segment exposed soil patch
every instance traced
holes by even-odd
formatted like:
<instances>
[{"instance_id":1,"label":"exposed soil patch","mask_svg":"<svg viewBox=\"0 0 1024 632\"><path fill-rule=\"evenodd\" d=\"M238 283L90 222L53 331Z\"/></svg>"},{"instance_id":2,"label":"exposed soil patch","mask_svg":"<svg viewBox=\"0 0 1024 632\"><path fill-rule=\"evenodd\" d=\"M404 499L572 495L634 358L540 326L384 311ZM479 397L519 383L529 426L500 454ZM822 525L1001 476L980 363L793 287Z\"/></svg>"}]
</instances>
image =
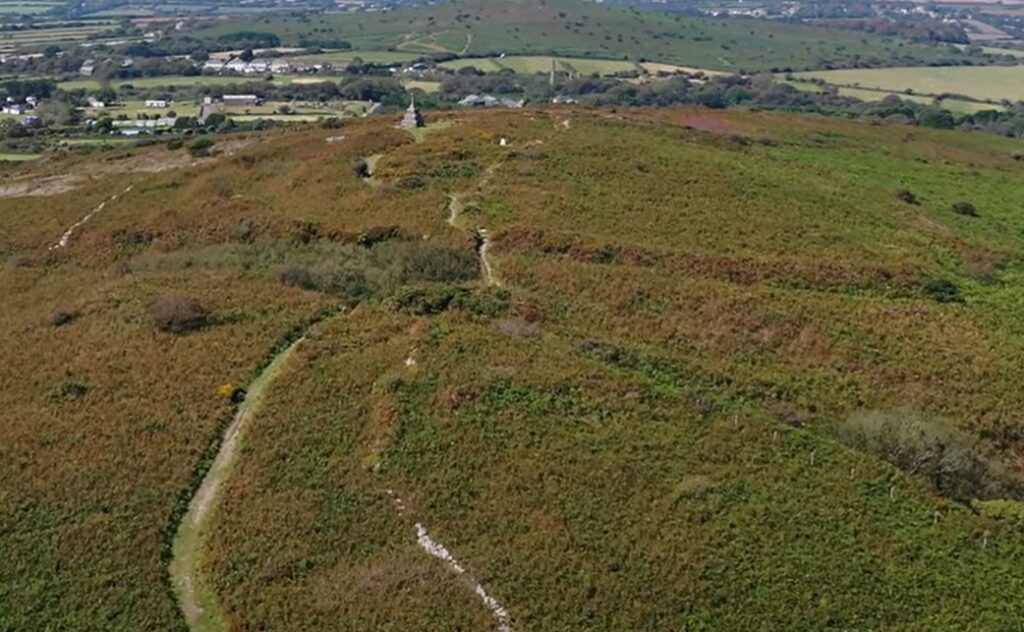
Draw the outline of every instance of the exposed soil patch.
<instances>
[{"instance_id":1,"label":"exposed soil patch","mask_svg":"<svg viewBox=\"0 0 1024 632\"><path fill-rule=\"evenodd\" d=\"M25 197L42 197L61 194L73 190L86 178L80 175L57 175L19 181L0 187L0 198Z\"/></svg>"},{"instance_id":2,"label":"exposed soil patch","mask_svg":"<svg viewBox=\"0 0 1024 632\"><path fill-rule=\"evenodd\" d=\"M31 197L45 197L70 192L82 185L91 177L118 175L129 173L154 173L206 164L232 156L253 142L247 139L232 139L219 142L216 147L217 154L209 158L197 159L184 152L173 152L162 148L154 150L107 157L103 159L94 159L74 164L63 164L59 167L64 170L75 169L75 174L45 175L27 174L0 186L0 198Z\"/></svg>"}]
</instances>

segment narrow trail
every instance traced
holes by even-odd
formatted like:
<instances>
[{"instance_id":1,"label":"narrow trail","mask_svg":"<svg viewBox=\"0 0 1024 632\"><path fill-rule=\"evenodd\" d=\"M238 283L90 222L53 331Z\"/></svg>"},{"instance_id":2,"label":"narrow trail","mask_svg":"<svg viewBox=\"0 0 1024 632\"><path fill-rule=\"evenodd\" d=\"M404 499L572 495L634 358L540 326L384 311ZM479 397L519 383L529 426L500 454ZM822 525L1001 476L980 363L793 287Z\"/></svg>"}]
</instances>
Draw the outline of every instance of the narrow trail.
<instances>
[{"instance_id":1,"label":"narrow trail","mask_svg":"<svg viewBox=\"0 0 1024 632\"><path fill-rule=\"evenodd\" d=\"M49 250L52 251L67 247L74 232L89 221L93 217L104 209L108 205L118 200L123 195L125 195L131 191L134 185L129 185L127 188L104 201L78 221L73 224L63 233L58 242L50 246Z\"/></svg>"},{"instance_id":2,"label":"narrow trail","mask_svg":"<svg viewBox=\"0 0 1024 632\"><path fill-rule=\"evenodd\" d=\"M459 217L465 209L464 196L470 195L483 189L490 181L503 161L499 160L487 167L483 176L471 192L463 193L448 193L448 208L449 214L447 222L453 228L459 228L458 223ZM483 279L487 286L500 286L501 284L494 273L488 255L491 244L487 229L483 228L473 230L476 243L476 251L480 262Z\"/></svg>"},{"instance_id":3,"label":"narrow trail","mask_svg":"<svg viewBox=\"0 0 1024 632\"><path fill-rule=\"evenodd\" d=\"M414 527L417 543L428 554L444 562L447 567L462 579L471 590L476 594L495 620L497 632L512 632L511 618L508 612L483 586L445 546L431 536L425 525L420 522L415 522ZM400 496L391 489L387 489L386 493L393 501L399 514L404 517L406 508Z\"/></svg>"},{"instance_id":4,"label":"narrow trail","mask_svg":"<svg viewBox=\"0 0 1024 632\"><path fill-rule=\"evenodd\" d=\"M178 527L172 546L172 558L169 568L170 578L178 599L179 606L191 632L220 632L227 629L224 615L211 589L202 581L201 554L203 534L208 519L217 502L218 494L234 463L243 429L259 411L268 387L280 373L304 338L300 338L278 354L250 385L245 397L232 421L224 431L222 442L215 458L189 503L188 510Z\"/></svg>"}]
</instances>

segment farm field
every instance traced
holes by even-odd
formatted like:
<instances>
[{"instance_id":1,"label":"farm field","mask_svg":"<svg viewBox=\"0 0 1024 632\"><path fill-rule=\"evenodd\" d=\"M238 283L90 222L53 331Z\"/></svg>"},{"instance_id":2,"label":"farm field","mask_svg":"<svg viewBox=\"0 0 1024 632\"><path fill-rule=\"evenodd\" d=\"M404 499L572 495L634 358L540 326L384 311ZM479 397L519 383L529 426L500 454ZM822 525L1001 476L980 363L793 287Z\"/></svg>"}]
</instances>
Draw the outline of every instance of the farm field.
<instances>
[{"instance_id":1,"label":"farm field","mask_svg":"<svg viewBox=\"0 0 1024 632\"><path fill-rule=\"evenodd\" d=\"M167 573L170 539L234 409L229 399L286 347L297 345L265 389L199 538L200 582L215 598L228 630L488 630L506 623L514 630L1009 629L1024 595L1020 429L1024 394L1024 284L1024 163L1014 158L1021 142L995 136L762 112L684 108L593 110L568 108L440 113L417 136L393 127L398 115L346 120L340 129L283 129L215 139L212 157L196 158L183 149L123 146L92 156L57 156L0 170L0 327L19 336L0 337L0 402L6 435L0 446L0 499L0 548L12 563L0 569L0 629L183 629ZM930 478L904 472L871 450L844 442L842 430L865 419L924 420L968 445L983 471ZM427 548L439 542L466 572L461 577ZM159 306L189 307L190 320L172 319Z\"/></svg>"},{"instance_id":2,"label":"farm field","mask_svg":"<svg viewBox=\"0 0 1024 632\"><path fill-rule=\"evenodd\" d=\"M86 114L95 117L107 116L115 119L123 115L134 120L140 114L163 116L172 111L181 116L197 116L199 109L199 104L194 102L172 102L165 108L156 108L146 107L144 100L128 100L121 103L107 106L103 108L86 108Z\"/></svg>"},{"instance_id":3,"label":"farm field","mask_svg":"<svg viewBox=\"0 0 1024 632\"><path fill-rule=\"evenodd\" d=\"M44 13L58 7L63 6L63 2L54 2L27 0L17 0L11 1L0 1L0 15L4 16L19 15L36 15Z\"/></svg>"},{"instance_id":4,"label":"farm field","mask_svg":"<svg viewBox=\"0 0 1024 632\"><path fill-rule=\"evenodd\" d=\"M185 76L169 75L161 76L145 77L111 81L110 86L116 89L120 89L126 86L134 86L139 88L205 86L243 86L247 84L259 84L267 81L262 77L242 76L221 76L213 75ZM288 85L294 83L317 83L331 80L327 78L302 75L277 75L270 81L276 85ZM57 83L58 87L63 90L95 90L102 87L100 81L93 79L76 79Z\"/></svg>"},{"instance_id":5,"label":"farm field","mask_svg":"<svg viewBox=\"0 0 1024 632\"><path fill-rule=\"evenodd\" d=\"M441 86L440 82L432 81L407 80L402 82L406 90L413 90L418 89L428 93L435 93L439 91Z\"/></svg>"},{"instance_id":6,"label":"farm field","mask_svg":"<svg viewBox=\"0 0 1024 632\"><path fill-rule=\"evenodd\" d=\"M482 58L464 58L443 62L440 66L457 70L470 65L486 72L496 72L506 68L520 74L550 73L553 60L557 71L569 72L587 76L594 74L605 76L623 72L638 70L637 64L625 61L591 59L583 58L557 58L541 56L508 56L501 58L492 57Z\"/></svg>"},{"instance_id":7,"label":"farm field","mask_svg":"<svg viewBox=\"0 0 1024 632\"><path fill-rule=\"evenodd\" d=\"M62 28L43 28L14 31L0 32L0 49L7 50L16 50L33 47L40 48L47 45L74 42L79 42L96 37L114 29L116 25L104 23L93 23L88 25Z\"/></svg>"},{"instance_id":8,"label":"farm field","mask_svg":"<svg viewBox=\"0 0 1024 632\"><path fill-rule=\"evenodd\" d=\"M927 105L936 103L941 107L957 114L971 114L981 111L988 110L1001 111L1005 109L1003 105L953 98L937 99L932 96L864 88L853 88L841 86L836 89L840 95L859 99L866 102L873 102L880 101L889 96L895 96L903 100ZM823 90L818 84L794 79L785 82L800 90L811 92L819 92Z\"/></svg>"},{"instance_id":9,"label":"farm field","mask_svg":"<svg viewBox=\"0 0 1024 632\"><path fill-rule=\"evenodd\" d=\"M999 66L975 67L919 67L872 69L853 69L794 73L796 78L819 78L836 85L876 89L897 92L908 90L925 95L960 94L980 100L991 99L997 101L1004 99L1015 101L1024 100L1024 66Z\"/></svg>"},{"instance_id":10,"label":"farm field","mask_svg":"<svg viewBox=\"0 0 1024 632\"><path fill-rule=\"evenodd\" d=\"M0 161L5 162L19 162L36 160L42 157L40 154L22 153L6 153L0 152Z\"/></svg>"},{"instance_id":11,"label":"farm field","mask_svg":"<svg viewBox=\"0 0 1024 632\"><path fill-rule=\"evenodd\" d=\"M838 91L840 95L853 97L866 101L879 101L890 95L924 104L936 103L936 98L919 95L909 95L898 92L892 92L855 88L840 87ZM991 110L1000 111L1005 109L1002 105L948 98L938 100L937 104L941 107L957 114L972 114L980 111Z\"/></svg>"},{"instance_id":12,"label":"farm field","mask_svg":"<svg viewBox=\"0 0 1024 632\"><path fill-rule=\"evenodd\" d=\"M361 59L365 62L386 64L393 63L403 63L410 62L421 56L417 54L387 51L367 50L348 50L344 51L329 51L317 54L304 54L288 55L288 58L297 62L312 64L322 63L343 64L350 63L357 58Z\"/></svg>"},{"instance_id":13,"label":"farm field","mask_svg":"<svg viewBox=\"0 0 1024 632\"><path fill-rule=\"evenodd\" d=\"M727 71L805 69L873 60L908 63L927 63L941 60L954 61L963 58L963 52L953 47L920 45L864 34L758 20L716 20L629 10L570 0L497 2L493 0L472 0L423 8L412 8L395 11L324 17L316 22L284 17L203 26L184 34L204 39L215 39L231 32L255 31L273 33L288 47L318 40L324 31L343 39L359 50L395 50L412 54L455 53L462 56L485 57L505 53L511 55L547 55L631 61L640 59Z\"/></svg>"}]
</instances>

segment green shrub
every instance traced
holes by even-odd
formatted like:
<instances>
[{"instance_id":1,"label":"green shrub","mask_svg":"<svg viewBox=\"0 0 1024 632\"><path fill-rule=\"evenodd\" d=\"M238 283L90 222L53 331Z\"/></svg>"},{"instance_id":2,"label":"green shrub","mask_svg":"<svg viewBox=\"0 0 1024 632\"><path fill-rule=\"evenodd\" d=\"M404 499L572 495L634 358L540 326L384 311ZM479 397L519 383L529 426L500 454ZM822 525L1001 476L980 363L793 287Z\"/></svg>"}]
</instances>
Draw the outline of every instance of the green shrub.
<instances>
[{"instance_id":1,"label":"green shrub","mask_svg":"<svg viewBox=\"0 0 1024 632\"><path fill-rule=\"evenodd\" d=\"M195 299L177 296L160 296L149 302L148 310L156 325L161 331L176 334L185 334L199 330L206 326L210 323L210 313Z\"/></svg>"},{"instance_id":2,"label":"green shrub","mask_svg":"<svg viewBox=\"0 0 1024 632\"><path fill-rule=\"evenodd\" d=\"M49 398L54 401L67 400L72 400L80 398L86 395L89 389L86 384L72 380L67 380L51 388L49 394Z\"/></svg>"},{"instance_id":3,"label":"green shrub","mask_svg":"<svg viewBox=\"0 0 1024 632\"><path fill-rule=\"evenodd\" d=\"M194 157L203 157L211 155L215 142L211 139L204 136L193 141L188 148L189 153Z\"/></svg>"},{"instance_id":4,"label":"green shrub","mask_svg":"<svg viewBox=\"0 0 1024 632\"><path fill-rule=\"evenodd\" d=\"M396 310L414 315L432 315L439 314L445 311L457 300L463 295L468 293L467 289L446 285L435 285L431 286L408 286L400 288L394 295L391 300L392 307Z\"/></svg>"},{"instance_id":5,"label":"green shrub","mask_svg":"<svg viewBox=\"0 0 1024 632\"><path fill-rule=\"evenodd\" d=\"M924 287L925 293L930 297L940 303L963 303L964 300L957 286L947 279L934 279L927 282Z\"/></svg>"},{"instance_id":6,"label":"green shrub","mask_svg":"<svg viewBox=\"0 0 1024 632\"><path fill-rule=\"evenodd\" d=\"M368 178L371 174L368 162L362 158L356 158L351 163L351 169L355 176L359 178Z\"/></svg>"},{"instance_id":7,"label":"green shrub","mask_svg":"<svg viewBox=\"0 0 1024 632\"><path fill-rule=\"evenodd\" d=\"M838 438L846 445L881 458L908 473L928 481L938 493L963 502L976 498L985 499L1019 495L1019 485L1012 481L1001 466L985 457L976 439L954 428L943 420L926 417L909 412L893 412L863 411L851 415L837 427Z\"/></svg>"},{"instance_id":8,"label":"green shrub","mask_svg":"<svg viewBox=\"0 0 1024 632\"><path fill-rule=\"evenodd\" d=\"M461 178L471 178L479 175L481 170L479 165L471 161L455 161L441 164L435 167L430 173L432 177L452 179Z\"/></svg>"},{"instance_id":9,"label":"green shrub","mask_svg":"<svg viewBox=\"0 0 1024 632\"><path fill-rule=\"evenodd\" d=\"M970 217L978 217L979 213L974 205L965 201L957 202L952 205L952 210L957 214Z\"/></svg>"},{"instance_id":10,"label":"green shrub","mask_svg":"<svg viewBox=\"0 0 1024 632\"><path fill-rule=\"evenodd\" d=\"M293 242L300 244L308 244L319 238L320 234L320 227L318 223L306 221L297 221L293 223L290 232L290 237Z\"/></svg>"},{"instance_id":11,"label":"green shrub","mask_svg":"<svg viewBox=\"0 0 1024 632\"><path fill-rule=\"evenodd\" d=\"M508 311L511 301L511 295L509 291L503 288L488 287L459 297L454 305L475 319L491 319L499 316Z\"/></svg>"},{"instance_id":12,"label":"green shrub","mask_svg":"<svg viewBox=\"0 0 1024 632\"><path fill-rule=\"evenodd\" d=\"M428 183L421 176L415 175L404 177L398 180L395 185L398 189L405 190L416 190L424 188Z\"/></svg>"},{"instance_id":13,"label":"green shrub","mask_svg":"<svg viewBox=\"0 0 1024 632\"><path fill-rule=\"evenodd\" d=\"M76 310L69 308L57 308L51 315L50 320L51 326L58 327L68 324L78 317L78 313Z\"/></svg>"},{"instance_id":14,"label":"green shrub","mask_svg":"<svg viewBox=\"0 0 1024 632\"><path fill-rule=\"evenodd\" d=\"M168 141L166 145L167 149L172 151L181 149L185 145L181 138L176 138Z\"/></svg>"},{"instance_id":15,"label":"green shrub","mask_svg":"<svg viewBox=\"0 0 1024 632\"><path fill-rule=\"evenodd\" d=\"M308 269L294 266L283 269L279 274L279 279L282 284L291 287L295 287L308 290L316 288L316 284L312 274Z\"/></svg>"},{"instance_id":16,"label":"green shrub","mask_svg":"<svg viewBox=\"0 0 1024 632\"><path fill-rule=\"evenodd\" d=\"M386 271L399 283L406 284L421 282L457 282L469 280L477 277L479 273L479 264L475 253L469 248L457 250L446 245L424 240L414 241L391 241L377 245L371 250L371 260L373 266Z\"/></svg>"},{"instance_id":17,"label":"green shrub","mask_svg":"<svg viewBox=\"0 0 1024 632\"><path fill-rule=\"evenodd\" d=\"M359 235L356 241L360 246L369 247L393 239L398 238L401 234L401 229L396 226L389 226L385 227L375 227L371 228Z\"/></svg>"},{"instance_id":18,"label":"green shrub","mask_svg":"<svg viewBox=\"0 0 1024 632\"><path fill-rule=\"evenodd\" d=\"M910 204L915 205L919 204L919 201L914 193L907 189L903 188L904 189L899 189L896 193L896 197L900 200L906 203Z\"/></svg>"}]
</instances>

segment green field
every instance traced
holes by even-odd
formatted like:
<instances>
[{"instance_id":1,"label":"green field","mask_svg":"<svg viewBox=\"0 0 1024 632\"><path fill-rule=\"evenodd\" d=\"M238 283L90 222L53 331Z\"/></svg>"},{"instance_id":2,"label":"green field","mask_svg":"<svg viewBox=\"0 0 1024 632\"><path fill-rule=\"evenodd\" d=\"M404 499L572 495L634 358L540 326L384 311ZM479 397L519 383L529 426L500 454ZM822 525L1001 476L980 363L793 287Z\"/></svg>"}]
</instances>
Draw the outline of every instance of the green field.
<instances>
[{"instance_id":1,"label":"green field","mask_svg":"<svg viewBox=\"0 0 1024 632\"><path fill-rule=\"evenodd\" d=\"M403 82L403 86L408 90L418 89L428 93L435 93L439 91L441 86L440 82L432 81L427 81L409 80Z\"/></svg>"},{"instance_id":2,"label":"green field","mask_svg":"<svg viewBox=\"0 0 1024 632\"><path fill-rule=\"evenodd\" d=\"M9 162L18 162L29 161L38 159L43 156L40 154L14 153L4 153L0 152L0 161Z\"/></svg>"},{"instance_id":3,"label":"green field","mask_svg":"<svg viewBox=\"0 0 1024 632\"><path fill-rule=\"evenodd\" d=\"M86 112L92 116L105 116L113 118L117 118L122 115L135 120L138 114L157 115L164 115L172 110L180 116L197 116L200 106L194 102L172 102L165 108L150 108L145 106L145 102L141 100L128 100L116 105L110 105L101 109L86 108Z\"/></svg>"},{"instance_id":4,"label":"green field","mask_svg":"<svg viewBox=\"0 0 1024 632\"><path fill-rule=\"evenodd\" d=\"M19 49L38 48L51 44L82 41L112 30L114 25L104 22L96 22L83 26L27 29L16 31L0 32L0 49L11 50Z\"/></svg>"},{"instance_id":5,"label":"green field","mask_svg":"<svg viewBox=\"0 0 1024 632\"><path fill-rule=\"evenodd\" d=\"M148 88L194 86L227 86L264 83L264 79L260 77L222 76L201 75L197 76L180 76L172 75L137 78L111 81L110 86L119 90L127 86L134 86L140 88ZM94 79L77 79L58 83L59 88L66 91L82 89L89 90L95 90L102 87L100 82ZM287 85L294 82L299 83L309 81L326 81L330 79L320 79L304 76L291 76L283 75L273 77L272 83L279 85Z\"/></svg>"},{"instance_id":6,"label":"green field","mask_svg":"<svg viewBox=\"0 0 1024 632\"><path fill-rule=\"evenodd\" d=\"M284 45L296 45L323 37L342 38L358 50L395 50L414 54L447 53L478 57L501 54L585 57L629 61L642 59L729 71L807 69L875 60L906 64L959 60L965 55L954 47L914 44L855 32L756 20L720 20L638 12L570 0L497 2L493 0L469 0L426 8L338 16L331 14L313 22L302 18L263 18L218 24L188 32L191 36L213 39L232 32L253 31L277 34Z\"/></svg>"},{"instance_id":7,"label":"green field","mask_svg":"<svg viewBox=\"0 0 1024 632\"><path fill-rule=\"evenodd\" d=\"M1017 101L1024 100L1024 66L1007 66L973 67L963 66L959 67L917 67L870 69L854 69L797 73L795 77L818 78L832 84L856 88L870 88L895 92L910 90L914 93L933 96L943 94L959 94L980 100L1004 100Z\"/></svg>"},{"instance_id":8,"label":"green field","mask_svg":"<svg viewBox=\"0 0 1024 632\"><path fill-rule=\"evenodd\" d=\"M889 96L895 96L901 99L925 105L935 104L956 114L970 114L987 110L1004 111L1005 107L1001 105L961 99L950 98L938 99L934 96L864 88L854 88L842 86L837 88L838 95L856 98L866 102L878 102ZM813 82L794 79L785 82L800 90L810 92L822 92L822 87ZM780 75L779 79L784 80Z\"/></svg>"},{"instance_id":9,"label":"green field","mask_svg":"<svg viewBox=\"0 0 1024 632\"><path fill-rule=\"evenodd\" d=\"M440 66L456 70L468 66L472 66L485 72L497 72L503 69L509 69L521 74L548 73L551 69L553 60L557 71L566 72L587 76L595 74L605 76L623 72L636 71L638 68L636 64L626 61L536 56L508 56L501 58L496 57L476 58L464 58L443 62Z\"/></svg>"},{"instance_id":10,"label":"green field","mask_svg":"<svg viewBox=\"0 0 1024 632\"><path fill-rule=\"evenodd\" d=\"M0 1L0 15L36 15L47 12L64 5L60 2L34 1L25 1L17 0L15 1Z\"/></svg>"},{"instance_id":11,"label":"green field","mask_svg":"<svg viewBox=\"0 0 1024 632\"><path fill-rule=\"evenodd\" d=\"M416 54L386 51L364 50L348 50L346 51L332 51L311 55L289 55L288 58L295 61L310 64L324 63L341 64L351 63L354 59L358 58L368 63L386 64L411 62L421 56Z\"/></svg>"},{"instance_id":12,"label":"green field","mask_svg":"<svg viewBox=\"0 0 1024 632\"><path fill-rule=\"evenodd\" d=\"M838 91L840 95L857 98L867 102L879 101L890 95L923 104L935 104L956 114L972 114L980 111L991 110L1001 111L1005 109L1002 105L957 99L936 99L932 97L920 95L909 95L898 92L889 92L857 88L840 87Z\"/></svg>"}]
</instances>

